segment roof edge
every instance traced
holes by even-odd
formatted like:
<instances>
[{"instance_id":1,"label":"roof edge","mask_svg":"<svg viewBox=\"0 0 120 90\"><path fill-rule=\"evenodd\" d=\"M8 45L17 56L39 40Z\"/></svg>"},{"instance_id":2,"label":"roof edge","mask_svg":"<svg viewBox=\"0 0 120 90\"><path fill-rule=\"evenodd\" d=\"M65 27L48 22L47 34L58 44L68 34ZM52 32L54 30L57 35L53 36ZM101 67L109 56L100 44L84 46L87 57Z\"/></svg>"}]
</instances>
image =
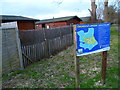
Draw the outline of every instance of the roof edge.
<instances>
[{"instance_id":1,"label":"roof edge","mask_svg":"<svg viewBox=\"0 0 120 90\"><path fill-rule=\"evenodd\" d=\"M28 20L35 21L39 21L41 20L37 19L26 17L22 16L10 15L0 15L1 19L4 20L26 20L30 21Z\"/></svg>"},{"instance_id":2,"label":"roof edge","mask_svg":"<svg viewBox=\"0 0 120 90\"><path fill-rule=\"evenodd\" d=\"M57 22L60 21L58 22L68 21L66 20L57 20L56 19L69 18L68 20L75 18L76 17L81 20L79 21L82 21L82 19L81 19L77 16L65 16L67 17L62 17L49 19L44 19L36 22L36 24L43 23L48 23ZM51 21L55 19L56 21Z\"/></svg>"}]
</instances>

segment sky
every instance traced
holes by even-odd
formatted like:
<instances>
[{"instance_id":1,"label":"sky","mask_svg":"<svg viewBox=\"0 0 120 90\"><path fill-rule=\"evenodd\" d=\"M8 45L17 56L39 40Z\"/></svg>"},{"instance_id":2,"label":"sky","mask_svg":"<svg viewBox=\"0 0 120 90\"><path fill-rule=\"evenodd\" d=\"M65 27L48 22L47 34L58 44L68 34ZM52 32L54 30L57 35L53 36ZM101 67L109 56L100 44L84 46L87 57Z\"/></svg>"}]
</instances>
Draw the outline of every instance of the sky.
<instances>
[{"instance_id":1,"label":"sky","mask_svg":"<svg viewBox=\"0 0 120 90\"><path fill-rule=\"evenodd\" d=\"M0 0L0 15L13 15L22 16L38 19L42 20L43 19L50 19L54 17L54 18L61 17L69 16L73 16L77 15L79 17L83 17L90 16L90 14L88 10L89 9L91 8L91 4L90 0Z\"/></svg>"}]
</instances>

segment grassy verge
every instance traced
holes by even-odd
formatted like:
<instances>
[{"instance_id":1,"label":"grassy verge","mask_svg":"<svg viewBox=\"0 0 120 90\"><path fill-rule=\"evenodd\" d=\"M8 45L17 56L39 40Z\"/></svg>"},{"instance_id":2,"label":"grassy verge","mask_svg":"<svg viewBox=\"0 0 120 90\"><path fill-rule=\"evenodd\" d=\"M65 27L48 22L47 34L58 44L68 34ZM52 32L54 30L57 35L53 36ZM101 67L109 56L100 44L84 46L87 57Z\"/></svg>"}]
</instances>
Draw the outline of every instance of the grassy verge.
<instances>
[{"instance_id":1,"label":"grassy verge","mask_svg":"<svg viewBox=\"0 0 120 90\"><path fill-rule=\"evenodd\" d=\"M2 78L3 82L3 88L47 88L45 87L54 88L75 88L75 79L74 66L74 62L73 45L66 50L61 52L55 56L52 57L48 59L44 59L28 67L24 70L19 70L15 72L5 75L4 74ZM106 84L104 85L102 85L101 80L101 65L102 67L101 60L102 62L101 57L102 57L101 53L98 53L80 57L78 58L80 61L80 68L79 66L80 72L80 87L83 88L118 88L118 77L120 74L118 71L118 46L120 46L120 45L118 42L118 34L114 27L111 27L111 50L109 51L108 52L107 67L106 78Z\"/></svg>"}]
</instances>

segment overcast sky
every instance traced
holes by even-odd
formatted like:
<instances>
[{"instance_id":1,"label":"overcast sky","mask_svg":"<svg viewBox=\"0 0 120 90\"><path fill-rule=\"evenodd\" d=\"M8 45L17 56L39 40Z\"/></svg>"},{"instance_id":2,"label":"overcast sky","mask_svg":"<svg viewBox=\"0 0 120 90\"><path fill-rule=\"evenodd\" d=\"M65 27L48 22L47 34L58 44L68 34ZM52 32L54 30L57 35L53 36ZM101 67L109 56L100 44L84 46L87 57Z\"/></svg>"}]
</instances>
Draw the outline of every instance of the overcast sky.
<instances>
[{"instance_id":1,"label":"overcast sky","mask_svg":"<svg viewBox=\"0 0 120 90\"><path fill-rule=\"evenodd\" d=\"M12 15L25 16L34 18L42 20L43 19L49 19L54 17L54 18L58 17L71 16L77 15L78 17L82 17L89 16L90 14L88 10L88 9L92 8L89 6L91 5L90 0L0 0L0 6L1 10L0 11L0 15Z\"/></svg>"}]
</instances>

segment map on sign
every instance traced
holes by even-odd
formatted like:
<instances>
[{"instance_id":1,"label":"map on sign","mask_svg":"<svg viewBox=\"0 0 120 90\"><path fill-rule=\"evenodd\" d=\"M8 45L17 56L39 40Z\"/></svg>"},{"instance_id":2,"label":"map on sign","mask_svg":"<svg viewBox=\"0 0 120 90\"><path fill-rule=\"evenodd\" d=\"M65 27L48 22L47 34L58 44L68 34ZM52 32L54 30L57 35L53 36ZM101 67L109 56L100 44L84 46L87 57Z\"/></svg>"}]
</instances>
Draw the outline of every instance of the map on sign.
<instances>
[{"instance_id":1,"label":"map on sign","mask_svg":"<svg viewBox=\"0 0 120 90\"><path fill-rule=\"evenodd\" d=\"M77 56L85 55L93 53L95 53L108 50L110 49L110 24L108 23L102 23L98 24L88 24L76 25L77 41Z\"/></svg>"},{"instance_id":2,"label":"map on sign","mask_svg":"<svg viewBox=\"0 0 120 90\"><path fill-rule=\"evenodd\" d=\"M90 50L99 43L95 40L94 33L94 28L88 28L88 32L86 32L86 33L82 30L78 32L80 44L80 47L83 47L84 49L88 48Z\"/></svg>"}]
</instances>

